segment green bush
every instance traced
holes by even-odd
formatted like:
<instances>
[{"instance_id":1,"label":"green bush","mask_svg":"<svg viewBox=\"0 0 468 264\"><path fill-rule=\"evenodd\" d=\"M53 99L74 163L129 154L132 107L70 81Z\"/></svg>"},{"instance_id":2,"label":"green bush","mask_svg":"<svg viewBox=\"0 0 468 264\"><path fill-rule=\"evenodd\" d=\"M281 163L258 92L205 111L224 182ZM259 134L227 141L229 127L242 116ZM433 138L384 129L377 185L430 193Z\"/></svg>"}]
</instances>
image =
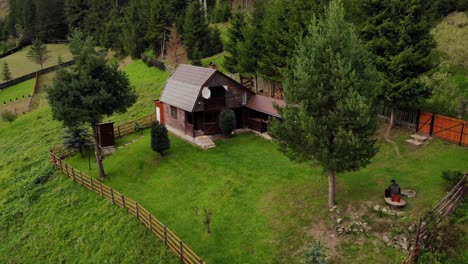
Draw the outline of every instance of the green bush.
<instances>
[{"instance_id":1,"label":"green bush","mask_svg":"<svg viewBox=\"0 0 468 264\"><path fill-rule=\"evenodd\" d=\"M170 141L168 136L168 132L166 126L159 123L160 122L156 122L152 124L151 133L151 146L154 151L158 152L162 156L164 155L164 151L168 150L170 147Z\"/></svg>"},{"instance_id":2,"label":"green bush","mask_svg":"<svg viewBox=\"0 0 468 264\"><path fill-rule=\"evenodd\" d=\"M220 113L219 120L219 126L223 135L228 137L231 136L236 126L236 117L234 111L227 109L228 110L224 110Z\"/></svg>"},{"instance_id":3,"label":"green bush","mask_svg":"<svg viewBox=\"0 0 468 264\"><path fill-rule=\"evenodd\" d=\"M304 251L304 263L307 264L326 264L327 262L323 247L320 243L321 242L316 242L313 244Z\"/></svg>"},{"instance_id":4,"label":"green bush","mask_svg":"<svg viewBox=\"0 0 468 264\"><path fill-rule=\"evenodd\" d=\"M8 122L11 124L16 120L17 116L17 114L13 112L10 111L6 111L1 113L1 117L3 121Z\"/></svg>"},{"instance_id":5,"label":"green bush","mask_svg":"<svg viewBox=\"0 0 468 264\"><path fill-rule=\"evenodd\" d=\"M442 172L442 178L444 178L447 182L448 180L449 185L448 189L451 189L460 181L464 174L460 170L450 171L447 170Z\"/></svg>"}]
</instances>

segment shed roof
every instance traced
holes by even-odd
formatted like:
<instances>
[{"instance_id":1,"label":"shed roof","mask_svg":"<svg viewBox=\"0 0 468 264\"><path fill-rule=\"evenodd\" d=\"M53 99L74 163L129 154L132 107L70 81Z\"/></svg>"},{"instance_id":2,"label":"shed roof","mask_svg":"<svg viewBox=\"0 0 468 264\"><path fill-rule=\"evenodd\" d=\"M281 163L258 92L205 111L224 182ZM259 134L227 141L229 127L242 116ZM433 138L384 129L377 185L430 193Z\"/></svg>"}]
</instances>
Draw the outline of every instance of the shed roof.
<instances>
[{"instance_id":1,"label":"shed roof","mask_svg":"<svg viewBox=\"0 0 468 264\"><path fill-rule=\"evenodd\" d=\"M252 97L248 102L246 106L247 107L254 110L274 116L279 117L281 117L274 107L272 106L275 104L283 108L286 104L284 100L282 100L260 95L256 95L252 96Z\"/></svg>"},{"instance_id":2,"label":"shed roof","mask_svg":"<svg viewBox=\"0 0 468 264\"><path fill-rule=\"evenodd\" d=\"M201 88L218 70L207 68L184 64L180 64L171 75L168 80L161 96L160 101L190 112L192 111L198 97Z\"/></svg>"}]
</instances>

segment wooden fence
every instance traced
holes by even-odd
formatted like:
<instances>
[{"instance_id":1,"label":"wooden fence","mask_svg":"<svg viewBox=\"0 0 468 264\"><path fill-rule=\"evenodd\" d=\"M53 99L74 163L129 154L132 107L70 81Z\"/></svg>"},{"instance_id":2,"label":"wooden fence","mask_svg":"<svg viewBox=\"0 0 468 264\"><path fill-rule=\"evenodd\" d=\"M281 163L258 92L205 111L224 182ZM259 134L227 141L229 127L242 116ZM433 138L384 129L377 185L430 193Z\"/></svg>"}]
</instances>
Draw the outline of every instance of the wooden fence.
<instances>
[{"instance_id":1,"label":"wooden fence","mask_svg":"<svg viewBox=\"0 0 468 264\"><path fill-rule=\"evenodd\" d=\"M408 250L408 254L402 264L408 264L415 263L419 254L424 247L426 242L429 237L429 226L436 226L438 225L455 211L456 208L459 203L464 197L466 193L468 173L466 173L462 178L455 186L434 208L431 212L420 218L415 236L410 240L415 242L413 246Z\"/></svg>"},{"instance_id":2,"label":"wooden fence","mask_svg":"<svg viewBox=\"0 0 468 264\"><path fill-rule=\"evenodd\" d=\"M73 154L73 152L61 146L53 148L50 152L50 159L54 166L71 178L77 183L103 197L115 205L125 209L139 220L153 233L164 242L165 246L172 250L180 259L181 263L194 264L206 263L178 237L146 209L137 202L97 180L87 175L67 164L63 159L64 158Z\"/></svg>"},{"instance_id":3,"label":"wooden fence","mask_svg":"<svg viewBox=\"0 0 468 264\"><path fill-rule=\"evenodd\" d=\"M468 121L463 120L449 117L432 113L423 112L420 115L417 131L435 137L455 143L461 145L468 146Z\"/></svg>"},{"instance_id":4,"label":"wooden fence","mask_svg":"<svg viewBox=\"0 0 468 264\"><path fill-rule=\"evenodd\" d=\"M133 133L137 132L137 127L144 129L151 127L152 123L156 121L156 117L155 114L153 114L136 120L124 123L114 127L114 134L115 138L119 138Z\"/></svg>"},{"instance_id":5,"label":"wooden fence","mask_svg":"<svg viewBox=\"0 0 468 264\"><path fill-rule=\"evenodd\" d=\"M25 75L11 80L0 84L0 90L4 89L22 82L36 77L37 74L41 75L47 73L54 71L61 67L67 67L72 65L76 62L73 60L64 63L46 68L42 70Z\"/></svg>"}]
</instances>

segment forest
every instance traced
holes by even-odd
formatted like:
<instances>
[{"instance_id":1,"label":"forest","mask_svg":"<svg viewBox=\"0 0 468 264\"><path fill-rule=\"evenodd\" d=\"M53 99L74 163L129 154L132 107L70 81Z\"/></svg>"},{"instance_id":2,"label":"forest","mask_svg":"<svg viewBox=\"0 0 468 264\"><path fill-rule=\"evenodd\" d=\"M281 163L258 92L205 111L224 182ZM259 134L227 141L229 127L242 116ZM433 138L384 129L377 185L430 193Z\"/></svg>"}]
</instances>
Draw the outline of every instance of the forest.
<instances>
[{"instance_id":1,"label":"forest","mask_svg":"<svg viewBox=\"0 0 468 264\"><path fill-rule=\"evenodd\" d=\"M260 77L268 81L282 82L283 73L291 58L299 39L308 34L306 29L313 17L322 17L329 0L268 0L246 1L255 4L242 7L233 0L51 0L9 0L9 14L0 20L0 51L30 42L37 38L45 41L64 40L76 29L94 38L100 46L124 56L139 57L146 52L157 58L174 55L176 64L188 58L192 64L201 65L201 59L225 51L223 66L227 71L249 77ZM388 76L394 76L387 80L394 84L403 80L412 80L426 73L434 73L440 60L434 51L435 43L430 32L441 19L453 11L468 11L468 1L458 0L430 0L392 1L366 0L344 0L347 20L354 24L367 47L374 55L373 59L379 71ZM399 100L394 106L405 107L414 107L414 99L428 97L432 89L405 86L411 91L403 96L405 100ZM438 102L427 107L448 114L457 115L459 105L440 110ZM398 60L399 54L418 64L409 66ZM182 46L185 59L177 60L178 46ZM440 81L429 78L429 86L441 86ZM227 29L222 32L214 24L221 24ZM396 76L400 70L406 71L402 76ZM396 101L390 98L390 107Z\"/></svg>"}]
</instances>

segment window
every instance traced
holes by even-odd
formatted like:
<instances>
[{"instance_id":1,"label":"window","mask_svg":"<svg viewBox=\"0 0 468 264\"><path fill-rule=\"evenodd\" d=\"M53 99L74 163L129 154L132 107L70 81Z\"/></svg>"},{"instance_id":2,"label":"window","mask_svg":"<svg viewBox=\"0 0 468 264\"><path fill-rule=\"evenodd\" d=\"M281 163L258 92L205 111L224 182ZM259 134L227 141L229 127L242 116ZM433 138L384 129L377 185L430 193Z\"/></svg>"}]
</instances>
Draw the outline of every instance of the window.
<instances>
[{"instance_id":1,"label":"window","mask_svg":"<svg viewBox=\"0 0 468 264\"><path fill-rule=\"evenodd\" d=\"M241 94L242 98L242 105L245 105L247 102L247 95L246 91L242 91L242 96Z\"/></svg>"},{"instance_id":2,"label":"window","mask_svg":"<svg viewBox=\"0 0 468 264\"><path fill-rule=\"evenodd\" d=\"M171 106L170 109L170 113L171 117L177 119L177 108L173 106Z\"/></svg>"}]
</instances>

